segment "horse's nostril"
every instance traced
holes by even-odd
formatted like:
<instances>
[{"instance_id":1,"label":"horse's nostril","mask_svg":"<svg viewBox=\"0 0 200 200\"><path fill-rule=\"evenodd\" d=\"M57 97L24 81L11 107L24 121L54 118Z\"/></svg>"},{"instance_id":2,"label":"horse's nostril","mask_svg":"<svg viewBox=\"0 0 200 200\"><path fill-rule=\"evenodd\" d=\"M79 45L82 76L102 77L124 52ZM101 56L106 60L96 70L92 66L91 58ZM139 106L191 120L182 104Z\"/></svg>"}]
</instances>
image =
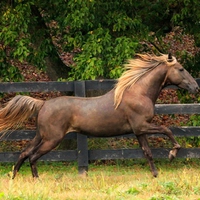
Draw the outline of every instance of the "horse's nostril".
<instances>
[{"instance_id":1,"label":"horse's nostril","mask_svg":"<svg viewBox=\"0 0 200 200\"><path fill-rule=\"evenodd\" d=\"M200 90L200 88L198 87L196 87L196 92L199 92Z\"/></svg>"}]
</instances>

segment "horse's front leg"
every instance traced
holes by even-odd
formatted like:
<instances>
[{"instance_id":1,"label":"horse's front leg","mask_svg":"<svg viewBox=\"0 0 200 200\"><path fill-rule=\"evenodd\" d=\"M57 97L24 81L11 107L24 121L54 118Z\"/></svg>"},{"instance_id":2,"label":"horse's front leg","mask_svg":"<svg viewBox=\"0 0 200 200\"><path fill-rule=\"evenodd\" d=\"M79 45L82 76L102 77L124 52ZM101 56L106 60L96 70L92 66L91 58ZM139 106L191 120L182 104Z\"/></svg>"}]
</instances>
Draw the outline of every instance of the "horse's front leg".
<instances>
[{"instance_id":1,"label":"horse's front leg","mask_svg":"<svg viewBox=\"0 0 200 200\"><path fill-rule=\"evenodd\" d=\"M160 126L160 128L158 125L158 129L161 129L158 131L161 131L164 135L168 136L171 141L173 145L173 149L169 152L169 160L172 161L176 156L181 147L174 137L172 131L168 128L164 126Z\"/></svg>"},{"instance_id":2,"label":"horse's front leg","mask_svg":"<svg viewBox=\"0 0 200 200\"><path fill-rule=\"evenodd\" d=\"M176 157L177 153L180 149L181 147L175 139L171 130L168 128L164 126L159 126L152 124L146 122L142 129L141 128L140 134L144 134L142 133L149 134L163 134L167 136L168 136L171 141L173 145L173 149L169 152L169 158L171 162L175 157Z\"/></svg>"},{"instance_id":3,"label":"horse's front leg","mask_svg":"<svg viewBox=\"0 0 200 200\"><path fill-rule=\"evenodd\" d=\"M156 168L154 164L153 157L151 151L151 149L149 147L148 141L145 134L144 135L140 135L136 136L143 151L145 156L147 159L149 163L151 170L152 173L154 177L157 177L158 173Z\"/></svg>"},{"instance_id":4,"label":"horse's front leg","mask_svg":"<svg viewBox=\"0 0 200 200\"><path fill-rule=\"evenodd\" d=\"M167 135L169 137L174 145L173 148L169 153L169 158L171 162L176 156L181 147L175 139L173 135L171 130L166 127L162 127L166 129L167 134L164 135Z\"/></svg>"}]
</instances>

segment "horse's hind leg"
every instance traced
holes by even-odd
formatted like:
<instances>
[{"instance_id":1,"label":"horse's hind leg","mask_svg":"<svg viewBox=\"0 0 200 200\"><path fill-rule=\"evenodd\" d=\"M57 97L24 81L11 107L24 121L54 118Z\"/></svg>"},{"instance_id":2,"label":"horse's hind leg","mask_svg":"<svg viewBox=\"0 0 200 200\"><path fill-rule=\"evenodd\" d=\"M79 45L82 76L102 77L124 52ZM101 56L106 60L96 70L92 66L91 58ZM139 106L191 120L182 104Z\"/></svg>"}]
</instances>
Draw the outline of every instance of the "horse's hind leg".
<instances>
[{"instance_id":1,"label":"horse's hind leg","mask_svg":"<svg viewBox=\"0 0 200 200\"><path fill-rule=\"evenodd\" d=\"M154 164L153 157L151 152L151 148L150 150L149 145L145 134L141 135L138 135L136 136L143 151L145 156L147 159L149 163L151 170L152 173L154 177L157 177L158 173L156 168Z\"/></svg>"},{"instance_id":2,"label":"horse's hind leg","mask_svg":"<svg viewBox=\"0 0 200 200\"><path fill-rule=\"evenodd\" d=\"M59 144L62 139L63 138L60 138L56 140L55 139L54 137L52 140L44 141L41 142L41 144L38 149L34 153L29 156L29 160L30 164L33 177L37 178L39 177L38 175L37 166L36 168L36 163L39 158L45 154L49 152Z\"/></svg>"},{"instance_id":3,"label":"horse's hind leg","mask_svg":"<svg viewBox=\"0 0 200 200\"><path fill-rule=\"evenodd\" d=\"M41 140L41 138L39 134L38 133L35 137L28 145L23 151L20 155L17 162L16 163L14 167L13 174L12 178L14 179L17 173L20 169L20 168L23 163L33 152L40 142Z\"/></svg>"}]
</instances>

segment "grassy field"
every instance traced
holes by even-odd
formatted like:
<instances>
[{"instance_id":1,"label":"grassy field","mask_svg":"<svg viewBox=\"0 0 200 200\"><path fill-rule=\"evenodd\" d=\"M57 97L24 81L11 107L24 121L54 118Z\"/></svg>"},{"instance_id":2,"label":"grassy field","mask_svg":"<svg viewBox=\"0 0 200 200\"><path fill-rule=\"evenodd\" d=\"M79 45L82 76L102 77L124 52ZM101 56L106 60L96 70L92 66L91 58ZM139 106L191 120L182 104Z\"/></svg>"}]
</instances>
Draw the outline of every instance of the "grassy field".
<instances>
[{"instance_id":1,"label":"grassy field","mask_svg":"<svg viewBox=\"0 0 200 200\"><path fill-rule=\"evenodd\" d=\"M40 179L36 180L32 178L28 163L24 164L17 176L15 180L9 179L8 172L12 169L12 164L0 164L0 199L5 200L77 200L166 200L200 200L200 160L178 160L178 159L171 163L165 160L157 160L156 163L159 171L159 175L157 178L153 178L145 161L119 161L114 163L106 164L90 165L88 176L84 177L77 175L77 167L76 163L39 163L38 166L40 175Z\"/></svg>"}]
</instances>

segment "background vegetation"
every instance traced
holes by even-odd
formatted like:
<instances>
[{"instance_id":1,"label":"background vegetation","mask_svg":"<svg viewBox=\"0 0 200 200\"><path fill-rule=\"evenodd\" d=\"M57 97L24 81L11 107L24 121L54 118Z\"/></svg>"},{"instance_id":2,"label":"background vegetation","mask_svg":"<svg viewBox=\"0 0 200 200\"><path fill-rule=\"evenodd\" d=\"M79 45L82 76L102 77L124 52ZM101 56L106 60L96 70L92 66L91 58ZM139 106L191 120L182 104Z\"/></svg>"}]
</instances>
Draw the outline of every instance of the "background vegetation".
<instances>
[{"instance_id":1,"label":"background vegetation","mask_svg":"<svg viewBox=\"0 0 200 200\"><path fill-rule=\"evenodd\" d=\"M177 159L170 163L160 159L156 163L159 170L159 175L157 178L153 178L149 170L149 167L142 161L133 160L128 162L124 161L119 161L106 166L102 163L97 165L94 164L90 166L88 177L81 177L77 175L77 168L76 163L39 163L40 180L34 180L31 176L30 167L24 164L20 172L14 180L9 178L8 173L12 168L12 164L0 164L0 171L1 180L0 185L0 199L5 200L64 200L68 199L91 200L97 199L106 200L186 200L190 199L195 200L200 200L200 184L199 180L200 176L199 169L199 160L177 160Z\"/></svg>"},{"instance_id":2,"label":"background vegetation","mask_svg":"<svg viewBox=\"0 0 200 200\"><path fill-rule=\"evenodd\" d=\"M196 0L171 0L166 2L165 0L144 0L140 1L130 0L123 1L117 0L110 1L96 0L71 0L67 1L63 0L6 0L0 2L0 75L1 81L18 81L23 79L16 65L16 61L21 62L25 61L35 66L53 72L48 68L53 68L57 78L67 78L71 80L80 79L113 78L117 78L123 70L121 67L127 58L133 57L136 52L152 51L157 52L168 53L172 48L169 43L163 43L162 37L176 28L182 29L177 39L181 40L181 34L191 34L197 47L200 45L200 32L199 19L200 15L199 2ZM200 61L200 57L198 53L193 54L193 52L181 50L175 52L179 57L183 57L192 72L198 71L197 65ZM186 41L182 40L184 46Z\"/></svg>"}]
</instances>

